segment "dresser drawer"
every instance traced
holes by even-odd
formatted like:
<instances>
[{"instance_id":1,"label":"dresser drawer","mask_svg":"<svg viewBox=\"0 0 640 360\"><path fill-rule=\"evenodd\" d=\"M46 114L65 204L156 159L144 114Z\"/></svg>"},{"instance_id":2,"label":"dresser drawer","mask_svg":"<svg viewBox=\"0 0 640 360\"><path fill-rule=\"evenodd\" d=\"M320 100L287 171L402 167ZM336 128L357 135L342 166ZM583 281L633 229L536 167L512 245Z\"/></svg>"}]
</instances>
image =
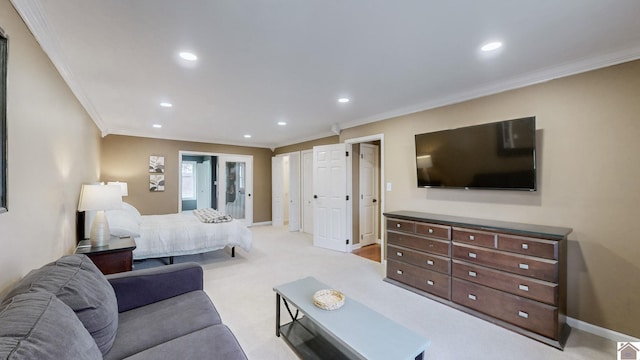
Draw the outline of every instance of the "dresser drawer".
<instances>
[{"instance_id":1,"label":"dresser drawer","mask_svg":"<svg viewBox=\"0 0 640 360\"><path fill-rule=\"evenodd\" d=\"M422 267L431 270L447 274L450 274L450 259L436 255L417 251L405 248L389 245L387 247L387 259L406 263Z\"/></svg>"},{"instance_id":2,"label":"dresser drawer","mask_svg":"<svg viewBox=\"0 0 640 360\"><path fill-rule=\"evenodd\" d=\"M416 223L416 227L415 232L418 234L430 237L442 239L446 240L450 240L451 236L451 226L440 225L427 223Z\"/></svg>"},{"instance_id":3,"label":"dresser drawer","mask_svg":"<svg viewBox=\"0 0 640 360\"><path fill-rule=\"evenodd\" d=\"M456 241L472 244L478 246L492 248L496 248L496 234L492 233L459 228L454 227L452 231L452 239Z\"/></svg>"},{"instance_id":4,"label":"dresser drawer","mask_svg":"<svg viewBox=\"0 0 640 360\"><path fill-rule=\"evenodd\" d=\"M452 301L502 320L545 336L557 340L559 335L557 321L558 311L555 307L506 293L459 279L453 277L452 282Z\"/></svg>"},{"instance_id":5,"label":"dresser drawer","mask_svg":"<svg viewBox=\"0 0 640 360\"><path fill-rule=\"evenodd\" d=\"M424 291L446 299L450 299L450 283L451 277L447 275L432 271L412 265L391 260L387 260L387 277L398 281Z\"/></svg>"},{"instance_id":6,"label":"dresser drawer","mask_svg":"<svg viewBox=\"0 0 640 360\"><path fill-rule=\"evenodd\" d=\"M549 240L521 237L512 235L498 234L498 249L522 254L550 259L558 259L558 242Z\"/></svg>"},{"instance_id":7,"label":"dresser drawer","mask_svg":"<svg viewBox=\"0 0 640 360\"><path fill-rule=\"evenodd\" d=\"M416 223L412 221L393 219L387 219L387 230L399 231L402 232L411 233L415 233L415 229Z\"/></svg>"},{"instance_id":8,"label":"dresser drawer","mask_svg":"<svg viewBox=\"0 0 640 360\"><path fill-rule=\"evenodd\" d=\"M470 264L453 259L452 270L453 276L469 281L531 299L543 302L552 305L558 305L558 285L553 283L538 280L518 275L511 274L501 271Z\"/></svg>"},{"instance_id":9,"label":"dresser drawer","mask_svg":"<svg viewBox=\"0 0 640 360\"><path fill-rule=\"evenodd\" d=\"M557 261L503 252L454 242L453 245L453 257L457 259L498 269L538 279L556 283L558 282L558 272Z\"/></svg>"},{"instance_id":10,"label":"dresser drawer","mask_svg":"<svg viewBox=\"0 0 640 360\"><path fill-rule=\"evenodd\" d=\"M426 238L413 235L388 231L387 234L387 240L388 244L401 246L446 256L450 256L450 243L449 241Z\"/></svg>"}]
</instances>

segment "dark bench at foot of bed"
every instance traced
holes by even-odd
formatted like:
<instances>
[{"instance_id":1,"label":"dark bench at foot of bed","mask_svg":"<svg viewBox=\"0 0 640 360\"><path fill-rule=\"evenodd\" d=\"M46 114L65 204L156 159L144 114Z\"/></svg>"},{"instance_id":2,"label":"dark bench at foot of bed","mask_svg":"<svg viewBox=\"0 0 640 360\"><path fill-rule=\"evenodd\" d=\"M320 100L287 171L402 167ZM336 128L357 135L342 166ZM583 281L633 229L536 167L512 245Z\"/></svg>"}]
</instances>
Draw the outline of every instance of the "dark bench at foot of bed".
<instances>
[{"instance_id":1,"label":"dark bench at foot of bed","mask_svg":"<svg viewBox=\"0 0 640 360\"><path fill-rule=\"evenodd\" d=\"M231 247L231 257L235 257L235 246L233 247ZM169 264L174 264L174 256L170 256L169 259Z\"/></svg>"}]
</instances>

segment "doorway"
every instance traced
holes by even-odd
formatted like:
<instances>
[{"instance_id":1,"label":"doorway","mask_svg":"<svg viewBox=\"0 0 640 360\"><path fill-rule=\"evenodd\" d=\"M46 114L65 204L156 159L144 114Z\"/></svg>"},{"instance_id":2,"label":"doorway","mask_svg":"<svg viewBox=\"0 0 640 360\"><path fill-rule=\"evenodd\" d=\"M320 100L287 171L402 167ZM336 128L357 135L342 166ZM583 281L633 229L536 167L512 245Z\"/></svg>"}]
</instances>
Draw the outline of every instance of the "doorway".
<instances>
[{"instance_id":1,"label":"doorway","mask_svg":"<svg viewBox=\"0 0 640 360\"><path fill-rule=\"evenodd\" d=\"M278 155L272 158L272 226L279 226L288 225L289 231L299 231L302 229L301 218L301 188L302 184L301 173L301 156L300 152L293 152L291 153Z\"/></svg>"},{"instance_id":2,"label":"doorway","mask_svg":"<svg viewBox=\"0 0 640 360\"><path fill-rule=\"evenodd\" d=\"M373 243L380 244L377 248L380 255L380 259L384 259L384 247L380 238L382 210L384 209L384 194L380 184L384 183L384 158L380 155L384 153L384 133L361 138L349 139L342 143L330 145L315 146L312 153L313 169L313 242L314 246L345 252L351 252L362 247L360 240L361 235L364 240L365 233L361 234L360 198L365 199L365 194L360 191L360 147L367 148L371 145L375 149L372 154L377 154L370 167L370 172L375 171L377 177L368 183L370 193L369 202L375 204L369 213Z\"/></svg>"},{"instance_id":3,"label":"doorway","mask_svg":"<svg viewBox=\"0 0 640 360\"><path fill-rule=\"evenodd\" d=\"M210 207L229 215L248 226L253 224L253 156L179 151L179 169L181 170L179 178L179 211L184 211Z\"/></svg>"},{"instance_id":4,"label":"doorway","mask_svg":"<svg viewBox=\"0 0 640 360\"><path fill-rule=\"evenodd\" d=\"M180 197L181 211L187 211L196 209L209 208L218 209L217 202L217 156L189 154L181 154L180 175L181 184L180 189L181 195Z\"/></svg>"},{"instance_id":5,"label":"doorway","mask_svg":"<svg viewBox=\"0 0 640 360\"><path fill-rule=\"evenodd\" d=\"M351 251L368 253L373 252L378 252L380 256L365 256L376 261L384 261L384 246L381 234L383 234L382 228L383 222L382 212L384 211L384 193L382 186L384 179L384 134L378 134L364 137L345 140L345 144L350 144L353 152L349 168L351 175L347 184L349 193L354 198L351 207L351 220L350 224L353 241Z\"/></svg>"}]
</instances>

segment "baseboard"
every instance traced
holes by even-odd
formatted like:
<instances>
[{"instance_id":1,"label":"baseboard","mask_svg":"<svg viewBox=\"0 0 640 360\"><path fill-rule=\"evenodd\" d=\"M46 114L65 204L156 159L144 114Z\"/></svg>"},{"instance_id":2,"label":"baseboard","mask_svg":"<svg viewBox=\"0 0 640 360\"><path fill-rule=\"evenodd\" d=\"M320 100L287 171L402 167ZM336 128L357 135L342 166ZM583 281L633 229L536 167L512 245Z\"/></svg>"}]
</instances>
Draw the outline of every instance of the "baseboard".
<instances>
[{"instance_id":1,"label":"baseboard","mask_svg":"<svg viewBox=\"0 0 640 360\"><path fill-rule=\"evenodd\" d=\"M264 222L253 223L251 226L251 227L254 226L259 226L270 225L273 223L270 221L266 221Z\"/></svg>"},{"instance_id":2,"label":"baseboard","mask_svg":"<svg viewBox=\"0 0 640 360\"><path fill-rule=\"evenodd\" d=\"M616 342L640 342L640 339L631 336L598 326L579 320L567 316L566 320L567 324L573 328L581 330Z\"/></svg>"}]
</instances>

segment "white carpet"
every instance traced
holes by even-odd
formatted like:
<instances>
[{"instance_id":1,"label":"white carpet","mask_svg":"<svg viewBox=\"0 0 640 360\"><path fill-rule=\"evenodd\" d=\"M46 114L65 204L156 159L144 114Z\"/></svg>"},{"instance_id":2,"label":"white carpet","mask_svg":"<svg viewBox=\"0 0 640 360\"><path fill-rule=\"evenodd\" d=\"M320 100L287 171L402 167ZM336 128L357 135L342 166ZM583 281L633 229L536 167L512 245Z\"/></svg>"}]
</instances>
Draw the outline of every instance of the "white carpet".
<instances>
[{"instance_id":1,"label":"white carpet","mask_svg":"<svg viewBox=\"0 0 640 360\"><path fill-rule=\"evenodd\" d=\"M301 233L289 233L287 229L268 226L251 227L254 236L252 249L249 253L236 249L236 258L231 258L227 250L192 256L176 257L176 262L197 261L205 268L204 288L212 299L223 320L233 332L250 360L298 359L283 340L275 336L275 294L272 287L310 275L343 292L348 298L352 298L415 331L431 341L431 345L427 351L426 359L616 359L616 343L588 333L573 329L563 352L556 349L385 282L383 265L354 255L316 248L312 246L312 236ZM159 260L147 260L136 264L137 269L161 264ZM282 321L288 322L286 311L282 311Z\"/></svg>"}]
</instances>

